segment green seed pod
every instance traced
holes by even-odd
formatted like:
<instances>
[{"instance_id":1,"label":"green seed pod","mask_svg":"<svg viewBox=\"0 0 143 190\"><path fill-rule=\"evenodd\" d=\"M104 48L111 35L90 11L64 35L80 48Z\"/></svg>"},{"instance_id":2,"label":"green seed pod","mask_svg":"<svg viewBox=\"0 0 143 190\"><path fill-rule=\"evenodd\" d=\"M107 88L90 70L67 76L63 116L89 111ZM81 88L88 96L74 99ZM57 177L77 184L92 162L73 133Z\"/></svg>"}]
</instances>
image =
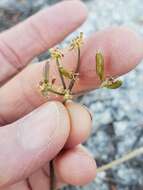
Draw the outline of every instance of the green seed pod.
<instances>
[{"instance_id":1,"label":"green seed pod","mask_svg":"<svg viewBox=\"0 0 143 190\"><path fill-rule=\"evenodd\" d=\"M120 87L121 87L123 82L121 80L117 80L112 82L108 81L107 82L107 83L102 85L102 87L105 87L109 89L116 89Z\"/></svg>"},{"instance_id":2,"label":"green seed pod","mask_svg":"<svg viewBox=\"0 0 143 190\"><path fill-rule=\"evenodd\" d=\"M101 81L105 80L104 79L104 59L102 54L100 53L96 53L96 72Z\"/></svg>"},{"instance_id":3,"label":"green seed pod","mask_svg":"<svg viewBox=\"0 0 143 190\"><path fill-rule=\"evenodd\" d=\"M49 79L49 70L50 68L48 60L45 64L43 71L43 76L45 84L46 83L48 83Z\"/></svg>"},{"instance_id":4,"label":"green seed pod","mask_svg":"<svg viewBox=\"0 0 143 190\"><path fill-rule=\"evenodd\" d=\"M72 80L74 78L74 74L72 72L68 71L62 67L59 68L61 74L65 77Z\"/></svg>"}]
</instances>

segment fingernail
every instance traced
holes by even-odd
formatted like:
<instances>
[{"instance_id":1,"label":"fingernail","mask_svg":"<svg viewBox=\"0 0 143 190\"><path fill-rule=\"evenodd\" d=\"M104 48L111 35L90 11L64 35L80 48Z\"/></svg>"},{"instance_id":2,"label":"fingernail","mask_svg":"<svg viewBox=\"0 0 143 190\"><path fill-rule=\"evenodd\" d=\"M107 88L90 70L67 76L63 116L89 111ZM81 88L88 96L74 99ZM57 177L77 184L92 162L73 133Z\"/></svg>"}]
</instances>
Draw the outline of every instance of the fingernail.
<instances>
[{"instance_id":1,"label":"fingernail","mask_svg":"<svg viewBox=\"0 0 143 190\"><path fill-rule=\"evenodd\" d=\"M86 105L83 104L83 106L88 113L91 119L92 122L93 118L92 114L89 109L88 109Z\"/></svg>"}]
</instances>

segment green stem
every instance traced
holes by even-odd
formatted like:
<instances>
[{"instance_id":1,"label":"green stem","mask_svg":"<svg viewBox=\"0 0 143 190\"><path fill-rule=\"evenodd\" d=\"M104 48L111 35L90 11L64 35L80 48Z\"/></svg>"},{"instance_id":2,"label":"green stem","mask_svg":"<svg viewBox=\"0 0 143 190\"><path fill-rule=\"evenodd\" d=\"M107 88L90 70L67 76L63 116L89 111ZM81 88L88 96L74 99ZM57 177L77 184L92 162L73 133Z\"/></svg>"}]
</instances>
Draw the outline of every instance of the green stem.
<instances>
[{"instance_id":1,"label":"green stem","mask_svg":"<svg viewBox=\"0 0 143 190\"><path fill-rule=\"evenodd\" d=\"M44 80L46 84L49 80L49 70L50 67L49 64L48 60L45 64L44 71L43 69Z\"/></svg>"},{"instance_id":2,"label":"green stem","mask_svg":"<svg viewBox=\"0 0 143 190\"><path fill-rule=\"evenodd\" d=\"M66 89L66 85L64 79L64 78L60 71L60 64L57 58L56 62L58 69L61 80L62 84L64 89Z\"/></svg>"},{"instance_id":3,"label":"green stem","mask_svg":"<svg viewBox=\"0 0 143 190\"><path fill-rule=\"evenodd\" d=\"M54 167L53 160L51 160L49 164L50 166L50 190L55 190L56 187L54 186L56 186L55 177ZM61 81L64 89L66 89L66 85L64 79L64 78L60 71L60 64L57 58L56 62L58 69ZM59 92L53 89L49 89L49 91L58 95L63 96L64 96L64 93Z\"/></svg>"},{"instance_id":4,"label":"green stem","mask_svg":"<svg viewBox=\"0 0 143 190\"><path fill-rule=\"evenodd\" d=\"M80 53L80 48L78 48L78 55L77 66L75 70L75 73L78 73L79 72L80 64L80 57L81 51ZM69 90L70 91L71 91L75 83L75 79L72 79L70 83L68 88Z\"/></svg>"}]
</instances>

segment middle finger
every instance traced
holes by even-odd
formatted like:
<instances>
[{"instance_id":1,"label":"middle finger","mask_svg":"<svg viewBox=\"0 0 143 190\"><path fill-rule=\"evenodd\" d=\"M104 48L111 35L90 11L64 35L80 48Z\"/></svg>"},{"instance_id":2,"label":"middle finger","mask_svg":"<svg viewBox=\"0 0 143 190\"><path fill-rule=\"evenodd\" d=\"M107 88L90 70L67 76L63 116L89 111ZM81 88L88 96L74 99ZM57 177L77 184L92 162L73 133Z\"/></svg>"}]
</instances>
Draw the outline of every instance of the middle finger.
<instances>
[{"instance_id":1,"label":"middle finger","mask_svg":"<svg viewBox=\"0 0 143 190\"><path fill-rule=\"evenodd\" d=\"M83 90L87 90L92 89L97 87L98 83L97 77L95 69L95 53L100 50L102 51L105 58L105 66L106 74L112 76L117 76L125 73L129 71L135 67L141 60L143 56L143 40L139 37L133 32L125 28L120 27L106 30L102 32L99 32L88 39L85 43L81 53L81 58L80 77L78 81L75 86L74 90L76 93ZM40 94L37 89L38 82L42 79L43 67L45 63L39 64L34 64L28 67L13 79L0 89L0 123L3 119L3 124L12 122L23 116L31 111L45 102L45 100ZM65 67L71 69L69 70L74 70L77 60L77 54L74 52L68 52L65 56L63 60ZM59 78L56 72L55 63L52 62L50 63L51 67L51 76L57 78L57 83L59 86ZM52 93L49 99L50 100L55 98Z\"/></svg>"}]
</instances>

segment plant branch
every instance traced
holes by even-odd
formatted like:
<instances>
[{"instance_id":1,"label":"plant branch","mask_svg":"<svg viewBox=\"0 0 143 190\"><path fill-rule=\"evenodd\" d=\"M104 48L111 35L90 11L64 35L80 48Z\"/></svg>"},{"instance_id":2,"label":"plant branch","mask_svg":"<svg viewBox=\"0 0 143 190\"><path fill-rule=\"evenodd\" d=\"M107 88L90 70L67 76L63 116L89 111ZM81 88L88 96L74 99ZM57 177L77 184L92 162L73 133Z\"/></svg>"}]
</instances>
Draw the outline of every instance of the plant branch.
<instances>
[{"instance_id":1,"label":"plant branch","mask_svg":"<svg viewBox=\"0 0 143 190\"><path fill-rule=\"evenodd\" d=\"M51 160L49 164L50 166L50 190L55 190L55 184L56 186L55 177L54 167L53 160ZM62 74L60 71L60 65L59 60L57 57L56 62L59 74L63 87L63 89L66 89L66 86L63 75ZM64 93L59 92L55 91L57 90L51 89L49 91L58 95L63 96L64 96Z\"/></svg>"},{"instance_id":2,"label":"plant branch","mask_svg":"<svg viewBox=\"0 0 143 190\"><path fill-rule=\"evenodd\" d=\"M52 89L48 89L48 91L58 95L60 96L64 96L64 93L60 92L57 91L51 88Z\"/></svg>"},{"instance_id":3,"label":"plant branch","mask_svg":"<svg viewBox=\"0 0 143 190\"><path fill-rule=\"evenodd\" d=\"M79 71L80 65L80 56L81 52L80 51L80 46L78 49L78 55L77 66L75 72L76 73L80 72ZM69 90L70 91L71 91L75 83L75 79L73 78L70 83L68 88ZM75 75L75 77L76 77L76 76Z\"/></svg>"},{"instance_id":4,"label":"plant branch","mask_svg":"<svg viewBox=\"0 0 143 190\"><path fill-rule=\"evenodd\" d=\"M142 147L140 148L139 148L133 151L118 159L113 161L110 163L102 166L98 168L97 169L97 173L99 173L113 168L114 167L119 165L138 156L143 154L143 147Z\"/></svg>"},{"instance_id":5,"label":"plant branch","mask_svg":"<svg viewBox=\"0 0 143 190\"><path fill-rule=\"evenodd\" d=\"M58 69L61 81L64 89L66 89L66 85L64 79L64 78L60 71L60 64L58 59L57 58L56 62Z\"/></svg>"}]
</instances>

